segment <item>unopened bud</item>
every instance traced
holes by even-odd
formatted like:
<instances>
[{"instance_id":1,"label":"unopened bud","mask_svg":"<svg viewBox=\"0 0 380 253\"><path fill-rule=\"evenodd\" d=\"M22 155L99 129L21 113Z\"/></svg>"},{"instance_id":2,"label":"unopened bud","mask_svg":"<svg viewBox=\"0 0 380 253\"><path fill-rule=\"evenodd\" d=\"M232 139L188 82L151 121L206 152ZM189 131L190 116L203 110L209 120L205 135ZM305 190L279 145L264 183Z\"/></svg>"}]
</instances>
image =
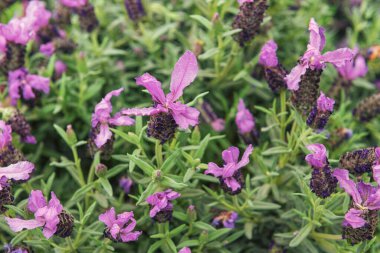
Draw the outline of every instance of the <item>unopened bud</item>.
<instances>
[{"instance_id":1,"label":"unopened bud","mask_svg":"<svg viewBox=\"0 0 380 253\"><path fill-rule=\"evenodd\" d=\"M99 177L101 177L105 176L106 173L108 168L107 167L107 166L101 163L100 163L96 166L95 170L95 174Z\"/></svg>"},{"instance_id":2,"label":"unopened bud","mask_svg":"<svg viewBox=\"0 0 380 253\"><path fill-rule=\"evenodd\" d=\"M187 215L190 221L195 221L197 218L197 213L195 209L194 205L190 205L187 209Z\"/></svg>"},{"instance_id":3,"label":"unopened bud","mask_svg":"<svg viewBox=\"0 0 380 253\"><path fill-rule=\"evenodd\" d=\"M68 139L69 144L72 145L76 144L78 140L77 141L77 137L72 127L72 125L67 125L66 132Z\"/></svg>"}]
</instances>

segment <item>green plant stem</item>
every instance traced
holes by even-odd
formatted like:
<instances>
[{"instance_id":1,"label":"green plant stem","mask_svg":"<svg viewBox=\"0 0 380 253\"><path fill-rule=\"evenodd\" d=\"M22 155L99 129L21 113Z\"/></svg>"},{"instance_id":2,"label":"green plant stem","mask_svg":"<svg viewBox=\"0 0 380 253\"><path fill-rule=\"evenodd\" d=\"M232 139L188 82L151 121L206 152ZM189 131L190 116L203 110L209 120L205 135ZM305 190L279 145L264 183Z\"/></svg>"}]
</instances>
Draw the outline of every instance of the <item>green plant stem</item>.
<instances>
[{"instance_id":1,"label":"green plant stem","mask_svg":"<svg viewBox=\"0 0 380 253\"><path fill-rule=\"evenodd\" d=\"M280 132L281 140L284 141L285 141L286 133L286 90L284 89L282 89L280 93L281 112L280 118L281 124L281 134Z\"/></svg>"},{"instance_id":2,"label":"green plant stem","mask_svg":"<svg viewBox=\"0 0 380 253\"><path fill-rule=\"evenodd\" d=\"M71 149L73 154L75 166L76 167L80 182L81 186L87 185L86 184L83 174L81 166L79 156L78 158L78 153L76 149L76 147L72 146Z\"/></svg>"},{"instance_id":3,"label":"green plant stem","mask_svg":"<svg viewBox=\"0 0 380 253\"><path fill-rule=\"evenodd\" d=\"M334 240L342 240L342 235L338 234L329 234L314 232L312 232L311 235L312 237L321 239Z\"/></svg>"},{"instance_id":4,"label":"green plant stem","mask_svg":"<svg viewBox=\"0 0 380 253\"><path fill-rule=\"evenodd\" d=\"M155 146L156 161L157 163L158 168L162 168L161 167L163 163L162 146L158 140L157 139Z\"/></svg>"}]
</instances>

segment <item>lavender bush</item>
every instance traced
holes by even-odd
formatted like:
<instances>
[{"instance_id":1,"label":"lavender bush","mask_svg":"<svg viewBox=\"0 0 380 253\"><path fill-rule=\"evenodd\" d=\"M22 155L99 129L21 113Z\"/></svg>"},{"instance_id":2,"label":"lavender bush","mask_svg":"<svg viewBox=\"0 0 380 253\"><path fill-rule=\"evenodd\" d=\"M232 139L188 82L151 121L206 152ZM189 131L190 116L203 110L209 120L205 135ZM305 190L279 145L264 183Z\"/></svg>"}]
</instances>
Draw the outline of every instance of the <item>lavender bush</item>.
<instances>
[{"instance_id":1,"label":"lavender bush","mask_svg":"<svg viewBox=\"0 0 380 253\"><path fill-rule=\"evenodd\" d=\"M0 8L0 239L6 253L57 252L81 252L194 253L303 252L308 253L365 252L378 253L380 248L378 213L380 209L380 85L380 2L373 0L313 0L301 1L279 0L45 0L1 0Z\"/></svg>"}]
</instances>

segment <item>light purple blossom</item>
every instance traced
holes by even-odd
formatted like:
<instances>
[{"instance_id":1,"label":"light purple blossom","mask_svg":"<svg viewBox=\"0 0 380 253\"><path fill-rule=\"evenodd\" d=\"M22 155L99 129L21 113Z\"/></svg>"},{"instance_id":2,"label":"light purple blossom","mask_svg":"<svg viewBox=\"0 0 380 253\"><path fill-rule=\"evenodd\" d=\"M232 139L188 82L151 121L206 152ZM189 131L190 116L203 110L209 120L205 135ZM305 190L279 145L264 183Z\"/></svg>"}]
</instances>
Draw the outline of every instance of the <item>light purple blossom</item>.
<instances>
[{"instance_id":1,"label":"light purple blossom","mask_svg":"<svg viewBox=\"0 0 380 253\"><path fill-rule=\"evenodd\" d=\"M276 53L278 47L274 40L270 40L263 46L260 52L259 59L259 64L260 64L265 67L274 67L278 65L278 59Z\"/></svg>"},{"instance_id":2,"label":"light purple blossom","mask_svg":"<svg viewBox=\"0 0 380 253\"><path fill-rule=\"evenodd\" d=\"M326 67L326 63L331 63L336 67L340 67L344 65L346 61L351 61L354 54L352 50L348 48L343 48L332 51L327 52L323 54L321 52L325 46L325 30L317 24L313 18L310 20L309 27L310 35L307 50L303 56L300 60L298 65L291 70L291 71L285 78L289 90L293 90L294 91L299 89L299 83L301 79L301 76L305 74L306 70L309 68L313 70L318 69L323 69Z\"/></svg>"},{"instance_id":3,"label":"light purple blossom","mask_svg":"<svg viewBox=\"0 0 380 253\"><path fill-rule=\"evenodd\" d=\"M95 128L100 124L100 133L96 136L95 143L98 148L102 147L112 136L112 132L109 128L109 125L118 126L126 126L133 125L135 121L129 117L121 115L120 113L116 113L113 117L111 117L112 109L111 98L114 96L118 96L122 93L124 89L120 87L120 89L109 92L95 107L94 113L92 115L92 127Z\"/></svg>"},{"instance_id":4,"label":"light purple blossom","mask_svg":"<svg viewBox=\"0 0 380 253\"><path fill-rule=\"evenodd\" d=\"M133 184L133 183L132 179L122 176L124 177L121 177L119 181L119 185L123 190L126 194L129 194L132 186Z\"/></svg>"},{"instance_id":5,"label":"light purple blossom","mask_svg":"<svg viewBox=\"0 0 380 253\"><path fill-rule=\"evenodd\" d=\"M365 58L361 55L360 56L358 48L355 48L353 52L356 56L356 58L352 61L345 61L345 63L341 66L336 68L340 75L342 77L346 80L352 81L360 77L364 77L367 74L368 70Z\"/></svg>"},{"instance_id":6,"label":"light purple blossom","mask_svg":"<svg viewBox=\"0 0 380 253\"><path fill-rule=\"evenodd\" d=\"M5 24L0 24L0 34L2 34L7 41L19 44L26 45L30 40L34 38L35 34L35 31L33 25L33 20L32 20L25 17L23 18L13 18L8 24L4 25Z\"/></svg>"},{"instance_id":7,"label":"light purple blossom","mask_svg":"<svg viewBox=\"0 0 380 253\"><path fill-rule=\"evenodd\" d=\"M236 212L230 211L229 212L223 211L225 212L221 212L218 216L214 218L212 224L217 227L221 225L221 224L226 228L231 228L231 229L235 227L235 223L238 218L238 214Z\"/></svg>"},{"instance_id":8,"label":"light purple blossom","mask_svg":"<svg viewBox=\"0 0 380 253\"><path fill-rule=\"evenodd\" d=\"M12 164L6 167L0 167L0 177L3 181L5 177L6 179L7 180L22 181L27 180L29 179L31 174L34 170L34 164L30 162L26 161L21 161L14 164ZM2 188L0 184L0 186L0 191Z\"/></svg>"},{"instance_id":9,"label":"light purple blossom","mask_svg":"<svg viewBox=\"0 0 380 253\"><path fill-rule=\"evenodd\" d=\"M190 249L191 248L185 247L181 249L178 253L192 253Z\"/></svg>"},{"instance_id":10,"label":"light purple blossom","mask_svg":"<svg viewBox=\"0 0 380 253\"><path fill-rule=\"evenodd\" d=\"M0 120L0 150L1 150L7 147L12 141L12 131L11 126L6 124L3 120Z\"/></svg>"},{"instance_id":11,"label":"light purple blossom","mask_svg":"<svg viewBox=\"0 0 380 253\"><path fill-rule=\"evenodd\" d=\"M55 66L54 67L56 76L59 78L67 71L67 67L65 63L63 61L59 60L55 62Z\"/></svg>"},{"instance_id":12,"label":"light purple blossom","mask_svg":"<svg viewBox=\"0 0 380 253\"><path fill-rule=\"evenodd\" d=\"M161 87L161 83L154 77L148 73L146 73L136 79L136 84L146 88L152 96L152 98L155 104L155 107L145 108L135 108L122 110L122 113L126 115L153 115L162 112L170 113L173 117L175 121L181 129L187 129L191 126L194 126L198 124L198 119L200 112L196 109L182 103L177 100L183 95L183 90L194 81L198 72L198 66L196 56L190 51L186 51L179 59L175 65L171 76L170 93L165 96L165 95Z\"/></svg>"},{"instance_id":13,"label":"light purple blossom","mask_svg":"<svg viewBox=\"0 0 380 253\"><path fill-rule=\"evenodd\" d=\"M236 115L235 121L239 131L241 134L245 134L251 132L255 127L255 120L252 114L246 107L243 100L241 98L239 101L238 107L238 111Z\"/></svg>"},{"instance_id":14,"label":"light purple blossom","mask_svg":"<svg viewBox=\"0 0 380 253\"><path fill-rule=\"evenodd\" d=\"M88 0L60 0L60 3L65 6L74 8L79 7L81 7L87 4L88 2Z\"/></svg>"},{"instance_id":15,"label":"light purple blossom","mask_svg":"<svg viewBox=\"0 0 380 253\"><path fill-rule=\"evenodd\" d=\"M168 210L173 208L173 203L172 205L171 201L178 198L182 195L181 194L176 192L171 189L169 189L163 192L158 192L152 195L148 196L146 200L151 207L150 213L149 213L151 218L155 217L157 213L164 210Z\"/></svg>"},{"instance_id":16,"label":"light purple blossom","mask_svg":"<svg viewBox=\"0 0 380 253\"><path fill-rule=\"evenodd\" d=\"M134 218L134 212L124 212L120 214L116 215L115 209L113 207L104 213L99 216L99 220L106 225L106 231L111 235L113 239L117 241L120 239L124 242L136 241L142 233L141 231L133 231L136 225L136 221Z\"/></svg>"},{"instance_id":17,"label":"light purple blossom","mask_svg":"<svg viewBox=\"0 0 380 253\"><path fill-rule=\"evenodd\" d=\"M225 128L225 120L220 118L217 118L217 119L211 122L211 127L212 127L214 131L219 132L223 131Z\"/></svg>"},{"instance_id":18,"label":"light purple blossom","mask_svg":"<svg viewBox=\"0 0 380 253\"><path fill-rule=\"evenodd\" d=\"M53 42L48 42L50 43L42 44L40 46L40 52L45 55L45 56L50 57L55 53L55 47Z\"/></svg>"},{"instance_id":19,"label":"light purple blossom","mask_svg":"<svg viewBox=\"0 0 380 253\"><path fill-rule=\"evenodd\" d=\"M305 158L306 161L311 167L320 169L324 167L328 164L327 155L327 151L324 145L322 144L317 144L319 143L315 144L312 144L307 146L307 149L312 152L314 152L312 154L308 154Z\"/></svg>"},{"instance_id":20,"label":"light purple blossom","mask_svg":"<svg viewBox=\"0 0 380 253\"><path fill-rule=\"evenodd\" d=\"M216 164L212 162L208 163L208 168L205 172L205 174L211 174L218 178L221 178L226 185L233 191L235 191L241 188L241 186L237 180L233 177L235 173L240 169L245 166L249 163L249 157L253 151L252 145L249 145L245 151L240 161L239 160L239 149L236 147L231 147L227 149L222 152L222 157L225 163L222 168Z\"/></svg>"},{"instance_id":21,"label":"light purple blossom","mask_svg":"<svg viewBox=\"0 0 380 253\"><path fill-rule=\"evenodd\" d=\"M25 68L21 68L14 71L10 71L8 74L9 93L11 100L11 105L16 105L21 96L20 92L22 92L23 99L27 100L31 100L36 97L35 92L38 91L48 94L50 90L50 80L47 78L41 76L30 74Z\"/></svg>"},{"instance_id":22,"label":"light purple blossom","mask_svg":"<svg viewBox=\"0 0 380 253\"><path fill-rule=\"evenodd\" d=\"M335 169L333 174L337 179L341 187L352 197L353 203L353 207L346 213L345 218L343 222L343 226L347 226L349 225L355 228L363 227L366 223L366 220L361 217L367 210L380 210L380 190L379 186L375 187L369 184L362 182L355 183L355 182L349 179L349 174L348 170L342 169ZM374 171L377 175L373 177L377 180L379 179L378 175L378 171ZM377 181L379 185L380 181Z\"/></svg>"},{"instance_id":23,"label":"light purple blossom","mask_svg":"<svg viewBox=\"0 0 380 253\"><path fill-rule=\"evenodd\" d=\"M59 214L62 212L63 208L60 202L57 198L53 191L51 194L51 199L48 204L44 197L42 192L39 190L32 190L29 198L27 207L30 212L34 213L35 219L29 220L24 220L17 218L5 218L12 231L18 232L24 229L30 230L39 227L43 227L43 235L48 239L54 235L57 230L57 226L59 222Z\"/></svg>"},{"instance_id":24,"label":"light purple blossom","mask_svg":"<svg viewBox=\"0 0 380 253\"><path fill-rule=\"evenodd\" d=\"M317 100L317 107L318 111L325 112L333 112L335 102L334 99L327 97L322 91L318 99Z\"/></svg>"},{"instance_id":25,"label":"light purple blossom","mask_svg":"<svg viewBox=\"0 0 380 253\"><path fill-rule=\"evenodd\" d=\"M32 24L33 28L36 32L41 28L47 25L48 25L50 19L52 15L50 11L47 10L44 2L40 1L30 1L26 9L26 14L24 18L26 18Z\"/></svg>"}]
</instances>

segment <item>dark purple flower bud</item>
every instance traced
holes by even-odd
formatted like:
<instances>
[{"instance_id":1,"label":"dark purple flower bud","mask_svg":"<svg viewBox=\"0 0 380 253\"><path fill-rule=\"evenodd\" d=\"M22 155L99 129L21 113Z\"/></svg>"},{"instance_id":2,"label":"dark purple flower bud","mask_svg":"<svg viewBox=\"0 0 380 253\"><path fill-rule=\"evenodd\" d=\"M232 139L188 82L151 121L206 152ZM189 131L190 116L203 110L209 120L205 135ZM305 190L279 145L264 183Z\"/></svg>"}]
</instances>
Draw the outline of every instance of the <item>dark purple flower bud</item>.
<instances>
[{"instance_id":1,"label":"dark purple flower bud","mask_svg":"<svg viewBox=\"0 0 380 253\"><path fill-rule=\"evenodd\" d=\"M367 240L371 240L374 236L377 227L378 221L378 210L367 210L366 212L361 215L361 216L365 221L366 222L364 226L356 228L354 228L349 224L343 224L342 238L347 240L347 241L353 245Z\"/></svg>"},{"instance_id":2,"label":"dark purple flower bud","mask_svg":"<svg viewBox=\"0 0 380 253\"><path fill-rule=\"evenodd\" d=\"M83 6L76 8L75 7L75 11L79 16L79 20L81 29L90 33L91 32L97 27L98 27L99 23L97 17L96 17L93 5L89 3L88 3Z\"/></svg>"},{"instance_id":3,"label":"dark purple flower bud","mask_svg":"<svg viewBox=\"0 0 380 253\"><path fill-rule=\"evenodd\" d=\"M143 5L142 0L125 0L124 2L128 15L131 20L136 22L137 21L146 15L145 10Z\"/></svg>"},{"instance_id":4,"label":"dark purple flower bud","mask_svg":"<svg viewBox=\"0 0 380 253\"><path fill-rule=\"evenodd\" d=\"M8 41L6 44L6 50L4 59L1 67L3 72L6 73L9 71L12 71L20 68L24 66L25 60L25 56L26 46L22 44L20 44L13 42Z\"/></svg>"},{"instance_id":5,"label":"dark purple flower bud","mask_svg":"<svg viewBox=\"0 0 380 253\"><path fill-rule=\"evenodd\" d=\"M375 163L377 159L376 152L375 153L376 148L375 147L371 147L369 148L356 150L351 152L346 153L340 157L340 167L347 169L351 173L355 175L360 175L366 172L370 172L373 164Z\"/></svg>"},{"instance_id":6,"label":"dark purple flower bud","mask_svg":"<svg viewBox=\"0 0 380 253\"><path fill-rule=\"evenodd\" d=\"M317 104L310 113L306 121L307 125L315 129L319 130L323 130L329 119L329 118L333 111L335 101L333 99L326 97L324 93L322 91L321 94L317 101Z\"/></svg>"},{"instance_id":7,"label":"dark purple flower bud","mask_svg":"<svg viewBox=\"0 0 380 253\"><path fill-rule=\"evenodd\" d=\"M72 40L65 37L57 37L53 39L53 44L56 51L61 52L65 54L72 54L76 48L77 46L77 44Z\"/></svg>"},{"instance_id":8,"label":"dark purple flower bud","mask_svg":"<svg viewBox=\"0 0 380 253\"><path fill-rule=\"evenodd\" d=\"M8 209L4 206L6 205L10 205L12 204L14 199L12 193L10 184L8 183L8 179L4 176L0 178L0 214L5 212Z\"/></svg>"},{"instance_id":9,"label":"dark purple flower bud","mask_svg":"<svg viewBox=\"0 0 380 253\"><path fill-rule=\"evenodd\" d=\"M234 39L242 46L247 42L251 41L258 32L261 24L263 20L265 11L268 7L266 0L257 0L253 1L244 1L241 3L239 13L236 15L232 25L232 29L242 29L242 31L234 35Z\"/></svg>"},{"instance_id":10,"label":"dark purple flower bud","mask_svg":"<svg viewBox=\"0 0 380 253\"><path fill-rule=\"evenodd\" d=\"M6 244L4 247L4 253L30 253L34 252L32 251L28 248L23 246L13 246L10 244Z\"/></svg>"},{"instance_id":11,"label":"dark purple flower bud","mask_svg":"<svg viewBox=\"0 0 380 253\"><path fill-rule=\"evenodd\" d=\"M329 197L333 192L334 194L337 184L337 179L333 176L331 167L327 164L326 166L320 169L313 168L312 175L310 182L310 187L311 191L321 198L325 198Z\"/></svg>"},{"instance_id":12,"label":"dark purple flower bud","mask_svg":"<svg viewBox=\"0 0 380 253\"><path fill-rule=\"evenodd\" d=\"M132 186L133 184L133 183L132 179L122 176L124 177L121 177L119 181L119 185L123 190L125 194L129 194Z\"/></svg>"},{"instance_id":13,"label":"dark purple flower bud","mask_svg":"<svg viewBox=\"0 0 380 253\"><path fill-rule=\"evenodd\" d=\"M353 115L358 119L363 122L367 122L378 116L380 113L380 93L378 93L366 98L359 103L353 111Z\"/></svg>"},{"instance_id":14,"label":"dark purple flower bud","mask_svg":"<svg viewBox=\"0 0 380 253\"><path fill-rule=\"evenodd\" d=\"M55 13L54 11L53 17L58 26L63 27L67 26L71 24L71 18L72 10L68 7L60 3L57 3L56 6Z\"/></svg>"},{"instance_id":15,"label":"dark purple flower bud","mask_svg":"<svg viewBox=\"0 0 380 253\"><path fill-rule=\"evenodd\" d=\"M37 142L36 141L35 137L31 134L31 129L30 125L27 121L23 114L18 110L13 108L7 108L7 117L6 115L7 124L11 125L12 131L16 133L20 136L22 142L23 142L31 144L35 144Z\"/></svg>"},{"instance_id":16,"label":"dark purple flower bud","mask_svg":"<svg viewBox=\"0 0 380 253\"><path fill-rule=\"evenodd\" d=\"M174 136L178 126L172 115L173 114L162 112L161 113L155 114L151 116L150 115L150 119L148 123L147 132L148 137L152 137L160 141L161 144L165 144L164 143L171 140Z\"/></svg>"},{"instance_id":17,"label":"dark purple flower bud","mask_svg":"<svg viewBox=\"0 0 380 253\"><path fill-rule=\"evenodd\" d=\"M74 217L70 214L64 210L62 210L58 217L59 218L59 222L57 226L57 230L54 234L60 237L63 238L70 236L73 230L74 226Z\"/></svg>"},{"instance_id":18,"label":"dark purple flower bud","mask_svg":"<svg viewBox=\"0 0 380 253\"><path fill-rule=\"evenodd\" d=\"M238 214L236 212L230 211L223 211L217 216L213 219L212 224L217 228L233 228L235 227L235 223L238 218Z\"/></svg>"}]
</instances>

